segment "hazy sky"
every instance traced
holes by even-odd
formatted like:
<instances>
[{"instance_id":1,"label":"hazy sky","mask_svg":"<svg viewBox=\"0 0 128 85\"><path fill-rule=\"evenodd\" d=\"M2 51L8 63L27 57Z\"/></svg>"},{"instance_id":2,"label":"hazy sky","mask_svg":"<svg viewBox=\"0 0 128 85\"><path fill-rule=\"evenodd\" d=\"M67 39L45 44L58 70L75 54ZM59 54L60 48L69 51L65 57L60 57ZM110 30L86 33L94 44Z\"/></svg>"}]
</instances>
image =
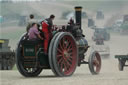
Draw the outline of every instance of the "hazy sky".
<instances>
[{"instance_id":1,"label":"hazy sky","mask_svg":"<svg viewBox=\"0 0 128 85\"><path fill-rule=\"evenodd\" d=\"M9 0L12 1L42 1L40 0ZM2 1L6 1L8 0L4 0ZM0 0L1 1L3 0Z\"/></svg>"},{"instance_id":2,"label":"hazy sky","mask_svg":"<svg viewBox=\"0 0 128 85\"><path fill-rule=\"evenodd\" d=\"M13 1L128 1L128 0L10 0ZM6 1L8 0L3 0L5 1ZM1 2L2 0L0 0Z\"/></svg>"},{"instance_id":3,"label":"hazy sky","mask_svg":"<svg viewBox=\"0 0 128 85\"><path fill-rule=\"evenodd\" d=\"M40 0L9 0L12 1L42 1ZM0 0L1 1L8 1L6 0Z\"/></svg>"}]
</instances>

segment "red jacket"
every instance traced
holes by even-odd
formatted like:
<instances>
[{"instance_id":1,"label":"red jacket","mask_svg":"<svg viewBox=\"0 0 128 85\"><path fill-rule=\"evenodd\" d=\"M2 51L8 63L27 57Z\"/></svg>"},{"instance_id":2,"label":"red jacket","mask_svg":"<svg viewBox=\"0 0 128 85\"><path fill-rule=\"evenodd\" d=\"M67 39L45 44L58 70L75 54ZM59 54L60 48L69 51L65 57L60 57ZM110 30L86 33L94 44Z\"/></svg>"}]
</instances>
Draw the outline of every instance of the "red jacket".
<instances>
[{"instance_id":1,"label":"red jacket","mask_svg":"<svg viewBox=\"0 0 128 85\"><path fill-rule=\"evenodd\" d=\"M51 19L49 18L47 19L45 19L42 23L42 31L45 32L50 32L53 24Z\"/></svg>"},{"instance_id":2,"label":"red jacket","mask_svg":"<svg viewBox=\"0 0 128 85\"><path fill-rule=\"evenodd\" d=\"M49 26L47 21L45 19L42 23L42 31L45 32L49 32L48 27Z\"/></svg>"}]
</instances>

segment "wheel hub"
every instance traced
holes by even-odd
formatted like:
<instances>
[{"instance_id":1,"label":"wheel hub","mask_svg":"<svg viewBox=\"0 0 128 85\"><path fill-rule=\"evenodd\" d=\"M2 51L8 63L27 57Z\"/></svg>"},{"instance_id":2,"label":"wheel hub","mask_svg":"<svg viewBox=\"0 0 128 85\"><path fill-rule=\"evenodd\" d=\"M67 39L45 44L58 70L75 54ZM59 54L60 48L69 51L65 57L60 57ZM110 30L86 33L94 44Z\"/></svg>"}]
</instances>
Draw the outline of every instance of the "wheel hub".
<instances>
[{"instance_id":1,"label":"wheel hub","mask_svg":"<svg viewBox=\"0 0 128 85\"><path fill-rule=\"evenodd\" d=\"M66 51L63 52L64 57L68 57L69 55L70 54Z\"/></svg>"}]
</instances>

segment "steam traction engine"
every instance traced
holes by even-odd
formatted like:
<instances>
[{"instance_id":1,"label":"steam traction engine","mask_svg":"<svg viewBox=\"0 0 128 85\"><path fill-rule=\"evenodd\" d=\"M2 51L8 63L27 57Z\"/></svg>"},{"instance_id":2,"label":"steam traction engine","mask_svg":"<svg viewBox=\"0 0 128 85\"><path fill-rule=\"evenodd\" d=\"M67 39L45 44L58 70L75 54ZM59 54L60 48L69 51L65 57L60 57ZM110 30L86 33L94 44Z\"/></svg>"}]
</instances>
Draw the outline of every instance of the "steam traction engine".
<instances>
[{"instance_id":1,"label":"steam traction engine","mask_svg":"<svg viewBox=\"0 0 128 85\"><path fill-rule=\"evenodd\" d=\"M71 76L74 72L77 66L79 66L82 64L89 64L89 68L92 74L97 74L100 72L101 66L101 60L100 56L98 52L92 52L89 58L89 61L84 61L85 54L87 51L89 47L87 41L82 33L81 24L81 11L82 7L75 7L76 13L76 23L70 23L69 25L65 26L64 25L61 29L55 30L53 32L53 36L49 44L48 53L48 55L44 55L43 48L43 42L37 41L31 41L26 38L27 34L24 34L21 38L18 44L17 49L16 56L17 54L17 67L19 71L23 76L28 77L32 77L37 76L41 73L42 69L51 69L56 76L62 76L60 77L67 76Z\"/></svg>"}]
</instances>

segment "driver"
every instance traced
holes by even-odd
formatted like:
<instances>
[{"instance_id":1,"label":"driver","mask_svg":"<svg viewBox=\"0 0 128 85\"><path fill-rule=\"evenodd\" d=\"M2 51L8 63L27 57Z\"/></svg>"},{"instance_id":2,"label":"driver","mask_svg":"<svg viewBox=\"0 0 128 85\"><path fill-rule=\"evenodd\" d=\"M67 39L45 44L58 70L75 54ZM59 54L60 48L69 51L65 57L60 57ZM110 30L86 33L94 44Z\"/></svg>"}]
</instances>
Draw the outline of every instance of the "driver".
<instances>
[{"instance_id":1,"label":"driver","mask_svg":"<svg viewBox=\"0 0 128 85\"><path fill-rule=\"evenodd\" d=\"M50 31L52 31L53 21L55 17L53 14L51 15L49 15L51 16L43 21L42 21L41 25L42 23L42 30L44 34L44 39L45 37L44 42L44 53L47 54L47 50L49 41L50 40L52 36L52 32Z\"/></svg>"}]
</instances>

